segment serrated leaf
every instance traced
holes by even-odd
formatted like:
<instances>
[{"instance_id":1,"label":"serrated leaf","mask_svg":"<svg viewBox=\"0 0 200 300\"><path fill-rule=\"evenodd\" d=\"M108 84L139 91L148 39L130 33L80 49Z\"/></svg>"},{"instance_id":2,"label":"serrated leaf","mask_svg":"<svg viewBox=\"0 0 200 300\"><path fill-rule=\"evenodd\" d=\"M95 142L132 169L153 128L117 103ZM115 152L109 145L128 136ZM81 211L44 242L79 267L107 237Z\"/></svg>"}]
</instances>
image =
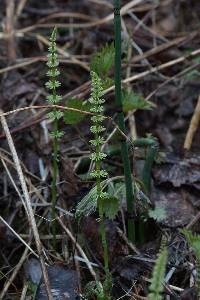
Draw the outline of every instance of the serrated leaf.
<instances>
[{"instance_id":1,"label":"serrated leaf","mask_svg":"<svg viewBox=\"0 0 200 300\"><path fill-rule=\"evenodd\" d=\"M123 110L125 112L132 111L130 110L144 109L149 110L156 106L151 102L145 100L141 95L137 94L132 91L125 90L122 92L122 96Z\"/></svg>"},{"instance_id":2,"label":"serrated leaf","mask_svg":"<svg viewBox=\"0 0 200 300\"><path fill-rule=\"evenodd\" d=\"M65 124L71 124L71 125L80 123L86 116L85 114L77 112L70 111L66 111L65 113L64 111L64 118ZM69 98L66 104L67 107L72 108L78 109L82 111L89 111L91 106L92 105L87 102L85 105L81 100L74 98Z\"/></svg>"},{"instance_id":3,"label":"serrated leaf","mask_svg":"<svg viewBox=\"0 0 200 300\"><path fill-rule=\"evenodd\" d=\"M106 78L107 83L108 83L107 79L109 70L110 70L114 63L115 52L114 45L113 43L110 44L105 46L92 57L91 64L90 66L92 71L96 72L102 79Z\"/></svg>"},{"instance_id":4,"label":"serrated leaf","mask_svg":"<svg viewBox=\"0 0 200 300\"><path fill-rule=\"evenodd\" d=\"M106 217L112 220L115 218L119 210L119 200L115 197L110 197L106 198L102 200L103 206L103 213L104 213Z\"/></svg>"}]
</instances>

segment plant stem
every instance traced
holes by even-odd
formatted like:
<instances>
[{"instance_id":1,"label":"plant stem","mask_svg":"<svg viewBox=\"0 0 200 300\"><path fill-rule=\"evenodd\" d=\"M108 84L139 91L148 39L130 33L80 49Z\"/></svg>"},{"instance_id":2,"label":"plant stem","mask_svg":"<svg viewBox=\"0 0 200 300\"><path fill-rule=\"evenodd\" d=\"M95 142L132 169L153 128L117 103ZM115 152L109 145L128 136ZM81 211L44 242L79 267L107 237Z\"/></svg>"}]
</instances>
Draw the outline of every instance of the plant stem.
<instances>
[{"instance_id":1,"label":"plant stem","mask_svg":"<svg viewBox=\"0 0 200 300\"><path fill-rule=\"evenodd\" d=\"M154 143L148 147L147 153L143 170L142 179L144 185L145 191L146 189L147 194L149 194L151 190L151 172L153 163L158 150L158 143L155 139L154 142Z\"/></svg>"},{"instance_id":2,"label":"plant stem","mask_svg":"<svg viewBox=\"0 0 200 300\"><path fill-rule=\"evenodd\" d=\"M101 178L99 177L96 178L97 196L97 201L99 213L100 221L100 232L103 250L103 255L105 272L106 276L106 287L107 285L109 286L110 277L109 266L108 245L106 237L105 217L104 216L103 209L103 205L102 201L105 201L100 197L102 189L101 184ZM101 167L100 162L98 159L95 163L95 168L97 172L100 172ZM101 152L101 150L100 145L97 145L96 148L96 152L97 154ZM105 289L105 294L107 294L109 298L109 291L110 290ZM96 132L95 137L96 141L99 137L99 136Z\"/></svg>"},{"instance_id":3,"label":"plant stem","mask_svg":"<svg viewBox=\"0 0 200 300\"><path fill-rule=\"evenodd\" d=\"M122 110L121 86L121 28L120 5L120 0L114 0L114 17L115 39L115 98L116 106L118 117L118 124L120 129L125 133L125 127L124 114ZM128 237L130 241L135 242L135 226L133 218L134 206L134 195L130 162L128 154L128 148L127 144L125 140L121 140L121 152L124 168L125 179L126 191L126 196L128 216Z\"/></svg>"},{"instance_id":4,"label":"plant stem","mask_svg":"<svg viewBox=\"0 0 200 300\"><path fill-rule=\"evenodd\" d=\"M57 137L54 137L53 140L53 162L52 167L53 165L52 181L52 185L51 189L52 195L52 205L51 218L53 223L52 224L53 242L55 248L56 242L56 210L55 208L57 200L57 186L58 168L58 147L59 149L58 141ZM58 130L58 121L56 118L53 122L53 126L54 132L57 132ZM55 109L54 111L56 111Z\"/></svg>"},{"instance_id":5,"label":"plant stem","mask_svg":"<svg viewBox=\"0 0 200 300\"><path fill-rule=\"evenodd\" d=\"M139 147L143 147L147 146L147 153L145 161L142 175L142 179L144 186L145 190L148 194L150 193L151 179L151 173L152 165L154 161L156 154L158 151L159 145L157 140L153 137L149 137L145 138L140 138L133 141L133 145Z\"/></svg>"},{"instance_id":6,"label":"plant stem","mask_svg":"<svg viewBox=\"0 0 200 300\"><path fill-rule=\"evenodd\" d=\"M133 141L134 146L140 147L144 147L147 146L147 153L146 157L142 174L142 180L144 187L146 193L148 194L150 193L151 183L151 173L152 165L156 155L158 147L158 143L156 139L152 137L148 137L146 138L141 138ZM145 230L144 223L141 219L139 222L139 229L138 227L139 233L139 243L142 244L145 242Z\"/></svg>"},{"instance_id":7,"label":"plant stem","mask_svg":"<svg viewBox=\"0 0 200 300\"><path fill-rule=\"evenodd\" d=\"M101 185L101 181L100 177L97 177L96 179L97 195L98 197L97 201L99 209L100 225L100 230L102 242L103 249L104 263L106 275L109 270L108 263L108 248L106 236L105 225L105 220L103 210L102 200L103 201L100 197L101 191L102 190ZM100 161L96 161L96 171L100 171ZM99 144L96 148L96 152L99 153L100 153L100 148ZM98 135L96 133L95 138L98 139Z\"/></svg>"}]
</instances>

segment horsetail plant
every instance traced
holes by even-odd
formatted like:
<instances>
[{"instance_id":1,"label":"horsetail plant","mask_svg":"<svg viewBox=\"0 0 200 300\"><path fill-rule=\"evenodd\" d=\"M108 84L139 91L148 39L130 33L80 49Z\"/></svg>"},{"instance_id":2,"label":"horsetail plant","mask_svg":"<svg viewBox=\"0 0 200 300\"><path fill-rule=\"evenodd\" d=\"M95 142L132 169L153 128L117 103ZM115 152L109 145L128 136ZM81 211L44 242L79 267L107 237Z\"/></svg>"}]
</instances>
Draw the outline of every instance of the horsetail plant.
<instances>
[{"instance_id":1,"label":"horsetail plant","mask_svg":"<svg viewBox=\"0 0 200 300\"><path fill-rule=\"evenodd\" d=\"M58 173L59 151L59 139L63 136L63 132L59 130L59 126L58 123L59 119L63 117L63 113L54 107L48 114L49 119L53 121L53 130L50 134L53 140L53 146L52 165L53 169L51 189L52 204L52 208L51 217L53 222L55 221L56 215L55 209L57 198L57 181ZM49 69L47 73L49 80L46 84L46 87L50 90L50 94L47 96L47 100L50 105L56 105L61 101L62 97L56 93L61 84L57 79L60 73L57 67L58 67L59 63L57 54L56 43L56 35L57 31L55 27L50 38L50 45L48 49L49 52L47 65ZM54 244L55 246L56 223L54 222L52 228Z\"/></svg>"},{"instance_id":2,"label":"horsetail plant","mask_svg":"<svg viewBox=\"0 0 200 300\"><path fill-rule=\"evenodd\" d=\"M114 18L115 40L115 104L118 116L118 125L121 131L125 133L125 123L124 118L122 98L121 87L121 28L120 5L120 0L114 0ZM121 140L121 152L124 168L125 181L126 189L126 196L128 216L128 239L135 243L135 225L133 220L134 206L134 195L131 172L130 163L128 152L128 146L125 140Z\"/></svg>"},{"instance_id":3,"label":"horsetail plant","mask_svg":"<svg viewBox=\"0 0 200 300\"><path fill-rule=\"evenodd\" d=\"M106 178L108 174L105 170L101 169L101 162L106 158L106 154L101 151L101 147L105 142L102 136L102 132L106 129L102 125L102 123L105 118L102 114L104 109L102 104L106 101L102 97L103 88L102 85L102 81L96 73L92 71L91 74L91 80L92 84L91 89L91 96L89 100L91 104L90 112L97 114L93 116L92 115L91 120L93 124L90 128L91 131L94 135L94 139L90 140L90 142L94 148L94 152L91 155L91 159L95 164L95 170L89 174L96 180L96 188L97 206L99 214L100 220L100 233L102 242L103 250L104 263L106 278L104 288L104 292L107 297L106 299L109 299L110 295L111 276L109 271L108 250L108 246L106 238L105 221L105 213L104 204L108 197L107 193L102 191L102 181Z\"/></svg>"}]
</instances>

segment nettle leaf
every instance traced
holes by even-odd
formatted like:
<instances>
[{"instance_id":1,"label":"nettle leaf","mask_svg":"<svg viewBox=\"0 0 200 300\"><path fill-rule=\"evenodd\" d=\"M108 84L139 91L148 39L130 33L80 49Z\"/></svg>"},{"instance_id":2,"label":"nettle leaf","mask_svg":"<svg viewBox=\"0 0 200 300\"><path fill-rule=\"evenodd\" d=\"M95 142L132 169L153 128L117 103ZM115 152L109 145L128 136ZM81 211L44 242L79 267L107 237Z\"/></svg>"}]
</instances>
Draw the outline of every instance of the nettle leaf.
<instances>
[{"instance_id":1,"label":"nettle leaf","mask_svg":"<svg viewBox=\"0 0 200 300\"><path fill-rule=\"evenodd\" d=\"M102 79L106 77L107 82L108 80L108 75L109 71L114 64L115 51L113 42L110 44L108 46L108 44L95 54L92 58L90 66L91 70L98 74Z\"/></svg>"},{"instance_id":2,"label":"nettle leaf","mask_svg":"<svg viewBox=\"0 0 200 300\"><path fill-rule=\"evenodd\" d=\"M70 111L66 111L65 113L64 111L64 120L66 124L77 124L81 122L86 116L85 114L77 112ZM78 109L82 111L89 111L91 106L91 104L87 102L88 103L85 103L82 101L78 99L74 98L69 98L66 104L67 107L72 108Z\"/></svg>"},{"instance_id":3,"label":"nettle leaf","mask_svg":"<svg viewBox=\"0 0 200 300\"><path fill-rule=\"evenodd\" d=\"M119 199L118 199L115 197L109 197L107 198L106 198L102 200L103 206L103 213L104 213L106 217L112 220L115 218L119 210Z\"/></svg>"},{"instance_id":4,"label":"nettle leaf","mask_svg":"<svg viewBox=\"0 0 200 300\"><path fill-rule=\"evenodd\" d=\"M133 110L141 109L145 109L148 110L153 108L156 105L149 101L146 101L141 95L137 94L132 91L124 90L122 93L123 111L126 112Z\"/></svg>"}]
</instances>

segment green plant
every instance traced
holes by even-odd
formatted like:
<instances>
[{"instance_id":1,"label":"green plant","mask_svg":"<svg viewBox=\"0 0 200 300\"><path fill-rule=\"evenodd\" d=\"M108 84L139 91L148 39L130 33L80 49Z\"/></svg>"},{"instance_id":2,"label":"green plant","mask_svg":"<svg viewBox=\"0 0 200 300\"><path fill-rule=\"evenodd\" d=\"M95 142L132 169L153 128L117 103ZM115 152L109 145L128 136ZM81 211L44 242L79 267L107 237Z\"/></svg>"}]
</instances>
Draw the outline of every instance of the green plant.
<instances>
[{"instance_id":1,"label":"green plant","mask_svg":"<svg viewBox=\"0 0 200 300\"><path fill-rule=\"evenodd\" d=\"M94 281L90 282L86 285L86 286L84 290L85 290L84 294L84 298L83 299L85 300L90 299L92 298L93 300L93 297L97 298L97 300L108 300L105 296L104 290L102 285L99 281L93 282Z\"/></svg>"},{"instance_id":2,"label":"green plant","mask_svg":"<svg viewBox=\"0 0 200 300\"><path fill-rule=\"evenodd\" d=\"M92 124L90 129L95 138L90 141L94 150L91 155L91 159L95 165L95 169L91 172L90 176L94 178L96 182L95 186L80 202L77 207L76 216L87 215L98 209L100 220L100 233L102 242L105 273L105 281L101 288L100 282L96 282L96 295L98 299L110 299L111 288L112 282L109 270L108 245L106 237L105 218L113 219L116 215L119 209L119 202L115 195L105 192L106 188L109 192L109 184L107 178L107 172L101 168L102 162L106 157L105 153L100 150L105 141L102 135L105 129L102 123L106 118L103 114L104 109L103 104L105 101L102 97L105 86L105 78L109 78L108 73L113 63L113 57L114 49L113 45L107 46L93 58L91 76L91 96L88 102L84 103L76 99L69 99L67 103L69 107L79 110L79 112L64 112L64 120L66 124L76 124L83 119L82 111L89 111L94 114L91 118ZM145 203L147 198L138 187L138 185L132 179L130 164L128 153L128 146L124 138L120 133L121 138L120 140L122 157L124 166L125 180L124 188L120 187L124 189L126 193L128 216L128 236L130 240L135 241L135 231L134 222L132 217L134 212L134 197L141 198L141 193ZM118 115L118 123L120 131L125 132L125 126L123 110L124 109L121 92L121 42L120 23L121 25L119 10L120 1L115 1L115 81L116 107ZM60 110L53 106L51 111L48 115L53 123L53 131L51 135L53 139L53 156L52 163L53 167L52 182L52 219L55 219L55 208L57 197L57 187L56 189L58 174L59 150L59 139L63 136L63 132L59 130L59 121L63 114ZM57 68L59 64L56 51L56 29L54 29L51 36L50 41L48 60L47 64L49 68L48 74L50 80L45 84L51 92L47 99L50 104L58 104L62 98L57 93L60 83L57 79L60 73ZM152 153L146 163L146 170L144 167L144 174L143 179L145 187L149 192L150 172L151 167L156 152L154 148L156 143L154 139L148 138L133 142L150 146ZM128 107L132 109L145 108L150 108L151 104L141 102L133 93L125 94ZM56 233L56 226L52 227L54 238Z\"/></svg>"},{"instance_id":3,"label":"green plant","mask_svg":"<svg viewBox=\"0 0 200 300\"><path fill-rule=\"evenodd\" d=\"M30 281L28 281L28 292L30 293L31 299L35 300L36 299L36 295L38 287L38 285L33 283Z\"/></svg>"},{"instance_id":4,"label":"green plant","mask_svg":"<svg viewBox=\"0 0 200 300\"><path fill-rule=\"evenodd\" d=\"M53 124L53 130L50 134L53 140L53 150L52 165L52 169L53 169L51 190L52 196L52 216L53 223L52 228L54 239L54 244L55 246L56 225L55 221L56 215L55 209L57 198L57 183L58 173L59 151L59 139L65 134L61 131L59 129L58 123L59 119L63 117L63 113L59 110L57 108L53 108L51 112L48 113L48 117L52 120ZM57 78L60 73L57 68L59 64L57 55L56 44L56 34L57 30L55 28L52 33L50 39L50 46L48 50L49 52L47 65L49 69L47 73L49 80L46 84L46 87L51 91L47 98L48 103L52 105L57 104L61 101L62 97L57 94L57 88L61 85Z\"/></svg>"},{"instance_id":5,"label":"green plant","mask_svg":"<svg viewBox=\"0 0 200 300\"><path fill-rule=\"evenodd\" d=\"M106 45L93 55L90 66L92 72L93 70L102 80L103 87L106 89L107 88L113 84L113 80L109 77L109 72L112 67L114 63L114 59L115 53L114 44L112 43Z\"/></svg>"},{"instance_id":6,"label":"green plant","mask_svg":"<svg viewBox=\"0 0 200 300\"><path fill-rule=\"evenodd\" d=\"M151 135L149 133L146 138L140 138L133 141L132 142L133 146L142 147L147 147L145 162L142 174L142 179L145 191L148 195L150 193L151 183L151 172L152 166L157 154L158 154L159 145L157 139Z\"/></svg>"},{"instance_id":7,"label":"green plant","mask_svg":"<svg viewBox=\"0 0 200 300\"><path fill-rule=\"evenodd\" d=\"M150 101L146 101L141 95L137 94L131 90L128 90L126 89L122 91L122 100L123 110L125 113L132 110L139 110L137 109L144 110L149 110L156 106L151 102Z\"/></svg>"},{"instance_id":8,"label":"green plant","mask_svg":"<svg viewBox=\"0 0 200 300\"><path fill-rule=\"evenodd\" d=\"M146 109L150 109L154 106L153 103L146 101L140 96L132 91L125 90L121 93L121 29L120 6L120 1L115 1L115 46L111 44L104 47L93 56L91 63L91 69L97 73L102 80L103 86L105 88L107 84L108 74L115 60L115 93L116 103L115 105L118 116L118 124L121 131L125 132L124 112L128 112L129 110ZM124 167L126 189L126 193L128 216L128 236L130 240L135 241L135 228L133 219L134 213L134 201L135 197L134 184L132 184L132 178L128 153L128 146L125 139L123 139L121 133L118 141L121 146L121 151ZM146 157L142 179L144 184L145 191L149 193L150 191L150 179L151 169L157 150L157 144L154 138L147 138L137 140L137 144L141 144L143 146L148 146L147 156ZM140 228L140 242L144 240L144 230ZM142 222L139 227L143 227Z\"/></svg>"},{"instance_id":9,"label":"green plant","mask_svg":"<svg viewBox=\"0 0 200 300\"><path fill-rule=\"evenodd\" d=\"M111 191L110 186L115 179L118 179L116 178L110 178L109 180L105 179L106 180L101 181L101 185L102 191L106 189L107 187L108 192L108 196L107 201L104 201L104 207L103 205L105 216L106 217L110 219L114 219L117 214L119 210L119 201L117 197L118 192L115 194ZM97 186L95 185L89 192L86 196L84 196L78 204L76 208L76 213L74 217L79 218L83 216L88 216L95 212L97 208Z\"/></svg>"},{"instance_id":10,"label":"green plant","mask_svg":"<svg viewBox=\"0 0 200 300\"><path fill-rule=\"evenodd\" d=\"M114 17L115 39L115 104L118 116L118 125L121 131L125 132L125 123L124 118L122 101L121 94L121 28L120 5L120 0L114 0ZM132 177L129 158L128 151L128 147L125 139L121 139L121 152L124 168L126 191L127 208L128 214L128 237L131 241L135 242L135 225L133 220L134 206L134 194L132 182Z\"/></svg>"},{"instance_id":11,"label":"green plant","mask_svg":"<svg viewBox=\"0 0 200 300\"><path fill-rule=\"evenodd\" d=\"M185 236L189 244L192 248L194 251L196 258L197 273L196 282L197 287L198 291L198 297L200 297L200 235L192 234L192 232L188 230L184 229L180 231L185 235Z\"/></svg>"},{"instance_id":12,"label":"green plant","mask_svg":"<svg viewBox=\"0 0 200 300\"><path fill-rule=\"evenodd\" d=\"M87 102L79 99L73 98L69 98L66 103L68 108L72 108L80 110L80 112L65 111L64 114L64 118L65 124L75 125L83 121L86 116L87 115L83 114L83 111L89 111L91 106L90 103Z\"/></svg>"},{"instance_id":13,"label":"green plant","mask_svg":"<svg viewBox=\"0 0 200 300\"><path fill-rule=\"evenodd\" d=\"M166 247L161 246L159 253L154 266L151 280L151 284L149 288L149 291L148 300L162 300L162 296L161 293L162 293L164 288L163 283L164 279L167 260L168 255Z\"/></svg>"},{"instance_id":14,"label":"green plant","mask_svg":"<svg viewBox=\"0 0 200 300\"><path fill-rule=\"evenodd\" d=\"M89 128L94 135L94 139L90 141L90 142L94 148L94 152L91 155L91 159L95 164L95 170L90 173L91 177L95 178L96 184L96 193L97 205L99 213L100 221L100 232L102 243L103 248L104 264L106 276L105 285L104 284L105 289L104 291L108 300L110 296L111 275L109 271L108 250L108 246L106 238L105 221L105 202L107 201L108 195L107 193L102 191L102 179L106 178L108 174L105 170L101 169L101 162L106 158L106 154L101 151L101 146L105 142L102 136L102 132L106 129L102 125L102 123L105 118L102 114L103 110L103 104L105 101L102 97L102 90L103 92L102 82L98 75L92 71L91 74L92 85L91 90L91 96L89 100L92 106L89 110L97 115L91 117L93 125Z\"/></svg>"}]
</instances>

